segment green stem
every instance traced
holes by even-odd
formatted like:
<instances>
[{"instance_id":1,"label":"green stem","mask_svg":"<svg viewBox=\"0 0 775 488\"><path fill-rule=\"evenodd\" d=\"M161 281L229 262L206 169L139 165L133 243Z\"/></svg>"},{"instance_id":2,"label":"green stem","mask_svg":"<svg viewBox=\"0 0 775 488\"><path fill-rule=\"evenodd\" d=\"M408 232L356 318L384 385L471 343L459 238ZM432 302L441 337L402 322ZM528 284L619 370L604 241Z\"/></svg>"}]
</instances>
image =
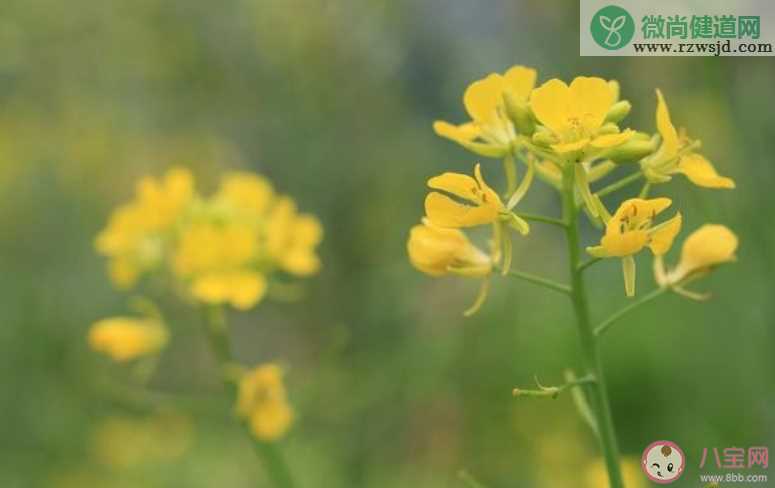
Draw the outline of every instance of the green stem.
<instances>
[{"instance_id":1,"label":"green stem","mask_svg":"<svg viewBox=\"0 0 775 488\"><path fill-rule=\"evenodd\" d=\"M579 264L578 269L578 271L583 271L590 266L602 260L602 258L597 257L593 257Z\"/></svg>"},{"instance_id":2,"label":"green stem","mask_svg":"<svg viewBox=\"0 0 775 488\"><path fill-rule=\"evenodd\" d=\"M642 178L644 176L640 171L623 178L622 179L607 186L596 192L597 195L602 198L604 196L619 190Z\"/></svg>"},{"instance_id":3,"label":"green stem","mask_svg":"<svg viewBox=\"0 0 775 488\"><path fill-rule=\"evenodd\" d=\"M613 314L601 323L593 330L596 337L600 337L604 333L617 321L637 308L651 301L665 293L670 288L666 287L662 287L654 290L635 301L629 304Z\"/></svg>"},{"instance_id":4,"label":"green stem","mask_svg":"<svg viewBox=\"0 0 775 488\"><path fill-rule=\"evenodd\" d=\"M553 280L521 271L512 270L508 272L507 276L515 277L534 284L546 287L555 291L567 294L571 293L571 288L567 285L553 281Z\"/></svg>"},{"instance_id":5,"label":"green stem","mask_svg":"<svg viewBox=\"0 0 775 488\"><path fill-rule=\"evenodd\" d=\"M528 221L532 221L544 223L558 226L565 227L565 222L562 220L554 218L541 215L525 213L521 213L516 214L523 219Z\"/></svg>"},{"instance_id":6,"label":"green stem","mask_svg":"<svg viewBox=\"0 0 775 488\"><path fill-rule=\"evenodd\" d=\"M218 362L223 382L232 397L237 397L237 384L234 379L233 372L235 368L229 338L229 330L224 309L220 306L212 306L205 309L207 339L211 349ZM283 457L281 452L274 443L262 442L251 435L251 439L258 455L261 459L270 478L278 488L291 488L295 486L290 470Z\"/></svg>"},{"instance_id":7,"label":"green stem","mask_svg":"<svg viewBox=\"0 0 775 488\"><path fill-rule=\"evenodd\" d=\"M639 198L643 199L647 198L651 188L651 183L647 181L643 186L640 193L639 194Z\"/></svg>"},{"instance_id":8,"label":"green stem","mask_svg":"<svg viewBox=\"0 0 775 488\"><path fill-rule=\"evenodd\" d=\"M623 488L623 483L616 437L602 365L600 350L590 323L589 311L582 273L580 269L580 248L578 226L578 216L574 198L574 187L575 169L572 163L566 163L563 173L563 213L566 224L566 237L569 259L569 270L571 278L571 298L577 322L582 352L582 363L585 370L584 375L597 379L596 383L588 385L586 389L589 395L599 431L599 439L608 473L610 488Z\"/></svg>"},{"instance_id":9,"label":"green stem","mask_svg":"<svg viewBox=\"0 0 775 488\"><path fill-rule=\"evenodd\" d=\"M540 389L533 389L513 388L512 395L516 397L520 396L535 397L550 397L555 400L562 392L570 388L588 384L592 384L597 381L594 377L589 376L568 381L562 385L549 387L541 385L536 377L536 382Z\"/></svg>"},{"instance_id":10,"label":"green stem","mask_svg":"<svg viewBox=\"0 0 775 488\"><path fill-rule=\"evenodd\" d=\"M516 191L517 187L517 171L513 153L509 153L504 157L503 162L504 171L506 176L507 184L507 188L506 195L510 198L512 194Z\"/></svg>"}]
</instances>

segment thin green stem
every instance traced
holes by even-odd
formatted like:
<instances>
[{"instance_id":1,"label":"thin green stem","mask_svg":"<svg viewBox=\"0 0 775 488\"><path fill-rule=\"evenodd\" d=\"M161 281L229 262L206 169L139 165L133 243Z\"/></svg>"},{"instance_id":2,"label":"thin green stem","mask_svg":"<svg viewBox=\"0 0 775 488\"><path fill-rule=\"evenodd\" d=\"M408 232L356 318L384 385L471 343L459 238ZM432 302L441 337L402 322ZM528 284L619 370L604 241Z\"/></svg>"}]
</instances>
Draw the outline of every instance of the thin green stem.
<instances>
[{"instance_id":1,"label":"thin green stem","mask_svg":"<svg viewBox=\"0 0 775 488\"><path fill-rule=\"evenodd\" d=\"M206 329L208 341L210 348L218 362L224 384L232 397L236 397L237 391L237 386L232 373L235 368L229 338L229 331L224 309L220 306L212 306L205 309ZM295 486L290 470L283 457L281 452L274 443L262 442L251 435L251 440L258 455L264 465L269 477L278 488L291 488Z\"/></svg>"},{"instance_id":2,"label":"thin green stem","mask_svg":"<svg viewBox=\"0 0 775 488\"><path fill-rule=\"evenodd\" d=\"M602 258L596 257L592 257L594 258L590 258L583 262L579 264L578 268L577 268L579 272L584 271L585 269L602 260Z\"/></svg>"},{"instance_id":3,"label":"thin green stem","mask_svg":"<svg viewBox=\"0 0 775 488\"><path fill-rule=\"evenodd\" d=\"M625 177L620 180L609 185L596 192L595 193L601 198L609 194L617 191L637 181L643 177L643 173L639 171L637 172Z\"/></svg>"},{"instance_id":4,"label":"thin green stem","mask_svg":"<svg viewBox=\"0 0 775 488\"><path fill-rule=\"evenodd\" d=\"M533 274L515 270L510 270L506 276L517 278L537 285L543 286L549 289L566 294L571 293L571 288L567 285L539 276Z\"/></svg>"},{"instance_id":5,"label":"thin green stem","mask_svg":"<svg viewBox=\"0 0 775 488\"><path fill-rule=\"evenodd\" d=\"M513 153L509 153L504 157L503 161L503 165L505 176L506 174L507 188L506 194L509 198L516 191L517 187L517 171Z\"/></svg>"},{"instance_id":6,"label":"thin green stem","mask_svg":"<svg viewBox=\"0 0 775 488\"><path fill-rule=\"evenodd\" d=\"M565 222L560 219L535 214L525 213L520 213L517 213L517 215L525 220L539 222L559 226L565 228Z\"/></svg>"},{"instance_id":7,"label":"thin green stem","mask_svg":"<svg viewBox=\"0 0 775 488\"><path fill-rule=\"evenodd\" d=\"M563 173L563 216L568 225L565 229L569 260L569 271L571 278L571 291L570 295L577 321L582 352L582 361L586 376L594 377L598 381L586 387L599 431L599 438L609 478L610 488L623 488L623 483L616 437L606 386L599 347L590 323L589 312L582 272L580 270L580 248L578 226L578 216L574 198L574 188L575 168L570 164L566 164Z\"/></svg>"},{"instance_id":8,"label":"thin green stem","mask_svg":"<svg viewBox=\"0 0 775 488\"><path fill-rule=\"evenodd\" d=\"M584 377L575 379L558 386L545 386L541 385L537 378L535 379L538 389L532 389L514 388L512 392L513 396L542 397L550 397L554 399L558 397L560 393L570 388L595 383L596 379L591 376Z\"/></svg>"},{"instance_id":9,"label":"thin green stem","mask_svg":"<svg viewBox=\"0 0 775 488\"><path fill-rule=\"evenodd\" d=\"M623 317L641 306L657 298L669 290L669 287L662 287L654 290L619 310L602 322L593 330L596 337L600 337L604 333L616 322Z\"/></svg>"},{"instance_id":10,"label":"thin green stem","mask_svg":"<svg viewBox=\"0 0 775 488\"><path fill-rule=\"evenodd\" d=\"M643 199L647 198L651 188L651 183L647 181L643 186L639 194L639 198Z\"/></svg>"}]
</instances>

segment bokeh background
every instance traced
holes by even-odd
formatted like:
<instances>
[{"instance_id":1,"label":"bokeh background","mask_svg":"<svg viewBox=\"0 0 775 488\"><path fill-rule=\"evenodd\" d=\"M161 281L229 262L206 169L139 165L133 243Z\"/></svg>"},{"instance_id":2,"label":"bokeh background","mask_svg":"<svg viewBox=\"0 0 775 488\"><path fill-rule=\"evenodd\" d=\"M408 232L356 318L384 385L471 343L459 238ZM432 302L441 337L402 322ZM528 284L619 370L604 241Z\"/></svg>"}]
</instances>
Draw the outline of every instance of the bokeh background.
<instances>
[{"instance_id":1,"label":"bokeh background","mask_svg":"<svg viewBox=\"0 0 775 488\"><path fill-rule=\"evenodd\" d=\"M431 132L433 119L464 120L461 95L469 82L517 63L537 67L541 80L586 74L621 80L623 96L634 104L628 125L654 131L655 86L664 90L676 122L704 141L704 153L739 186L732 192L697 189L680 177L655 192L672 197L685 216L683 236L706 221L727 224L741 236L740 260L701 283L715 298L701 305L670 295L630 316L606 336L604 354L622 452L637 459L645 445L662 437L676 441L689 456L688 474L675 486L695 486L702 448L775 444L775 280L774 102L775 66L770 58L579 58L577 4L558 0L517 2L302 0L233 0L217 3L200 0L4 0L0 6L0 412L0 487L218 487L268 486L248 439L235 423L195 317L181 308L174 318L174 338L150 384L158 393L150 404L114 387L126 374L88 350L84 338L90 323L104 316L127 313L127 296L112 289L92 241L113 207L130 197L136 179L180 163L195 171L201 192L211 192L223 170L244 169L264 174L324 222L323 272L307 283L300 303L267 302L248 314L231 314L238 357L247 364L276 359L287 365L290 395L300 418L281 446L303 487L464 487L457 474L464 468L488 487L602 486L594 438L576 415L569 395L553 400L512 399L510 390L539 376L544 383L558 383L563 369L578 363L576 335L569 306L562 297L520 282L497 279L485 308L466 320L460 312L473 299L477 284L462 279L432 279L412 270L405 256L405 237L421 215L426 178L446 170L469 172L475 157ZM557 230L536 225L529 238L516 241L515 268L564 277L564 243ZM598 320L625 303L618 264L602 263L587 273L594 315ZM558 211L554 193L537 183L523 208L551 214ZM648 259L640 261L639 289L653 287ZM494 179L501 165L485 160L485 171ZM595 230L585 229L585 243L596 240Z\"/></svg>"}]
</instances>

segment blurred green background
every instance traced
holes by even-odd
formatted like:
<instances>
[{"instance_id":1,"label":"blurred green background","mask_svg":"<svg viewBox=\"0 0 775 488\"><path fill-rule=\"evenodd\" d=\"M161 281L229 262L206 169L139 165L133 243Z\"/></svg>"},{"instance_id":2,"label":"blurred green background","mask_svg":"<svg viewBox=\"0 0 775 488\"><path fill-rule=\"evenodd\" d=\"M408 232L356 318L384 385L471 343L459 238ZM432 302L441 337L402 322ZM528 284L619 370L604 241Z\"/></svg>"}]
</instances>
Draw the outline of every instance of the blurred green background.
<instances>
[{"instance_id":1,"label":"blurred green background","mask_svg":"<svg viewBox=\"0 0 775 488\"><path fill-rule=\"evenodd\" d=\"M184 0L4 0L0 6L0 323L0 487L130 486L237 487L269 486L247 440L234 421L195 317L183 309L175 316L174 339L150 385L182 406L151 430L173 445L156 454L142 445L132 452L132 422L144 422L148 408L108 390L105 379L125 374L88 350L84 338L90 323L104 316L127 313L127 296L112 289L92 241L113 208L131 196L136 179L180 163L195 171L200 191L211 192L223 171L242 168L264 174L324 222L323 272L307 283L301 303L267 302L248 314L232 314L237 356L247 364L277 359L288 366L287 382L299 419L281 446L303 487L462 487L456 473L464 468L489 487L591 486L598 449L567 395L555 400L512 399L511 388L530 384L535 373L546 383L560 383L562 369L577 364L577 339L568 303L562 297L521 282L496 279L490 298L478 316L465 320L460 313L472 300L478 284L460 279L431 279L411 269L405 254L406 234L421 216L426 178L447 170L469 173L475 157L431 132L433 119L464 121L461 96L469 82L519 63L538 68L540 81L586 74L618 79L634 107L626 125L653 132L656 86L665 92L675 123L704 141L704 153L739 186L732 192L697 189L680 177L654 193L672 197L686 219L681 238L707 221L727 224L740 235L739 260L700 284L715 296L703 305L670 295L632 315L606 336L604 350L615 420L624 454L638 458L648 443L665 437L681 445L689 458L688 474L675 486L695 486L702 448L775 444L774 270L775 150L775 66L771 58L579 58L577 4L563 1L473 2L454 1ZM562 278L565 268L562 235L537 223L528 239L517 239L514 267ZM625 303L618 264L606 261L587 273L594 317L600 319ZM558 212L554 193L536 183L523 209L550 214ZM640 260L639 290L653 287L649 259ZM500 170L497 161L482 161L492 180ZM597 232L585 228L585 244L595 241ZM111 427L117 418L131 423L129 428Z\"/></svg>"}]
</instances>

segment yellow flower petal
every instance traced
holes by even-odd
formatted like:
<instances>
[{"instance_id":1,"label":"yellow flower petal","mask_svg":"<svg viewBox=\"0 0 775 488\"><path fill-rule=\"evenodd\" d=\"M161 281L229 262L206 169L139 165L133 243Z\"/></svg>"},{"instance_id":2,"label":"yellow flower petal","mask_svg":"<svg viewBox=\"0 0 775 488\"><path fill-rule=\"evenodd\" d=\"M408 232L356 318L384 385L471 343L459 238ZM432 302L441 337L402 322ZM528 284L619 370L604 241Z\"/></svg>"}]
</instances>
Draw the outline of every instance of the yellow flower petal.
<instances>
[{"instance_id":1,"label":"yellow flower petal","mask_svg":"<svg viewBox=\"0 0 775 488\"><path fill-rule=\"evenodd\" d=\"M479 192L479 185L476 179L467 175L448 172L441 175L430 178L426 184L431 188L441 190L466 200L473 202L478 202Z\"/></svg>"},{"instance_id":2,"label":"yellow flower petal","mask_svg":"<svg viewBox=\"0 0 775 488\"><path fill-rule=\"evenodd\" d=\"M551 79L531 92L530 101L532 110L539 122L551 130L557 133L564 133L569 127L569 115L570 93L569 87L562 81L557 79Z\"/></svg>"},{"instance_id":3,"label":"yellow flower petal","mask_svg":"<svg viewBox=\"0 0 775 488\"><path fill-rule=\"evenodd\" d=\"M625 143L633 136L635 132L629 129L622 132L614 134L608 134L596 137L591 141L590 145L596 148L607 148L619 145Z\"/></svg>"},{"instance_id":4,"label":"yellow flower petal","mask_svg":"<svg viewBox=\"0 0 775 488\"><path fill-rule=\"evenodd\" d=\"M454 125L444 121L435 121L433 124L433 129L437 135L447 138L456 142L468 142L472 141L481 135L481 129L475 124L470 122L458 125Z\"/></svg>"},{"instance_id":5,"label":"yellow flower petal","mask_svg":"<svg viewBox=\"0 0 775 488\"><path fill-rule=\"evenodd\" d=\"M674 240L681 228L682 222L682 217L680 213L677 213L675 217L662 224L655 230L651 234L651 239L649 245L654 255L663 255L668 252L672 245Z\"/></svg>"},{"instance_id":6,"label":"yellow flower petal","mask_svg":"<svg viewBox=\"0 0 775 488\"><path fill-rule=\"evenodd\" d=\"M459 203L447 196L436 192L430 192L426 198L425 203L425 211L428 218L434 225L453 228L468 227L486 224L494 222L498 216L498 211L497 207L491 206L472 206Z\"/></svg>"},{"instance_id":7,"label":"yellow flower petal","mask_svg":"<svg viewBox=\"0 0 775 488\"><path fill-rule=\"evenodd\" d=\"M634 254L640 251L648 242L648 235L646 231L642 230L634 230L622 233L606 233L601 240L601 245L605 250L608 256L622 257Z\"/></svg>"},{"instance_id":8,"label":"yellow flower petal","mask_svg":"<svg viewBox=\"0 0 775 488\"><path fill-rule=\"evenodd\" d=\"M249 212L255 215L261 215L266 211L274 195L272 185L263 177L252 173L242 172L232 172L225 175L222 180L216 198L228 202L241 211L245 212Z\"/></svg>"},{"instance_id":9,"label":"yellow flower petal","mask_svg":"<svg viewBox=\"0 0 775 488\"><path fill-rule=\"evenodd\" d=\"M649 199L634 198L623 201L613 218L617 220L622 220L626 218L631 219L651 218L668 208L672 203L671 199L664 197Z\"/></svg>"},{"instance_id":10,"label":"yellow flower petal","mask_svg":"<svg viewBox=\"0 0 775 488\"><path fill-rule=\"evenodd\" d=\"M526 101L535 85L537 74L536 70L525 66L515 65L505 72L503 77L505 89L509 94L519 100Z\"/></svg>"},{"instance_id":11,"label":"yellow flower petal","mask_svg":"<svg viewBox=\"0 0 775 488\"><path fill-rule=\"evenodd\" d=\"M569 117L578 120L587 133L593 133L601 127L610 108L614 101L614 94L606 81L599 77L581 77L574 78L569 88L569 100L568 113Z\"/></svg>"},{"instance_id":12,"label":"yellow flower petal","mask_svg":"<svg viewBox=\"0 0 775 488\"><path fill-rule=\"evenodd\" d=\"M668 157L671 157L678 153L679 141L677 132L671 121L667 105L660 90L658 88L656 91L658 101L656 113L656 118L657 128L663 140L662 146Z\"/></svg>"},{"instance_id":13,"label":"yellow flower petal","mask_svg":"<svg viewBox=\"0 0 775 488\"><path fill-rule=\"evenodd\" d=\"M278 439L286 433L293 421L293 413L291 408L284 402L275 402L254 411L250 418L250 424L251 430L255 437L264 441L272 442Z\"/></svg>"},{"instance_id":14,"label":"yellow flower petal","mask_svg":"<svg viewBox=\"0 0 775 488\"><path fill-rule=\"evenodd\" d=\"M287 394L282 378L282 370L275 364L265 364L245 373L238 384L238 395L236 405L236 411L239 416L247 420L254 435L259 439L265 441L273 441L279 438L289 429L293 419L293 412L287 401Z\"/></svg>"},{"instance_id":15,"label":"yellow flower petal","mask_svg":"<svg viewBox=\"0 0 775 488\"><path fill-rule=\"evenodd\" d=\"M483 79L478 80L469 85L464 93L463 102L466 109L469 114L474 121L487 123L497 119L497 108L502 102L502 97L504 86L504 80L501 75L492 73Z\"/></svg>"},{"instance_id":16,"label":"yellow flower petal","mask_svg":"<svg viewBox=\"0 0 775 488\"><path fill-rule=\"evenodd\" d=\"M264 296L267 286L266 280L261 274L248 271L235 271L233 272L220 272L207 274L199 277L194 280L191 291L195 298L205 303L216 304L229 303L241 310L249 309L260 301Z\"/></svg>"},{"instance_id":17,"label":"yellow flower petal","mask_svg":"<svg viewBox=\"0 0 775 488\"><path fill-rule=\"evenodd\" d=\"M700 154L692 153L682 157L678 165L678 171L686 175L689 180L696 185L708 188L716 188L731 189L735 188L735 182L731 178L720 176L710 162Z\"/></svg>"},{"instance_id":18,"label":"yellow flower petal","mask_svg":"<svg viewBox=\"0 0 775 488\"><path fill-rule=\"evenodd\" d=\"M127 317L114 317L96 322L89 331L88 340L90 347L94 350L106 354L119 363L134 359L141 356L154 354L161 350L167 343L169 334L162 324L155 320L147 319L139 319Z\"/></svg>"},{"instance_id":19,"label":"yellow flower petal","mask_svg":"<svg viewBox=\"0 0 775 488\"><path fill-rule=\"evenodd\" d=\"M407 249L411 263L419 270L432 276L440 276L448 273L451 267L466 268L472 270L472 276L486 276L491 270L491 261L489 257L473 245L459 229L448 229L424 224L414 226L411 230L407 245Z\"/></svg>"},{"instance_id":20,"label":"yellow flower petal","mask_svg":"<svg viewBox=\"0 0 775 488\"><path fill-rule=\"evenodd\" d=\"M263 275L253 272L237 272L229 277L229 301L236 309L245 310L251 308L259 302L263 297L267 289L267 282Z\"/></svg>"},{"instance_id":21,"label":"yellow flower petal","mask_svg":"<svg viewBox=\"0 0 775 488\"><path fill-rule=\"evenodd\" d=\"M738 238L732 231L723 225L713 224L706 224L691 234L683 244L680 263L678 267L684 276L692 272L735 260L735 253L738 246Z\"/></svg>"},{"instance_id":22,"label":"yellow flower petal","mask_svg":"<svg viewBox=\"0 0 775 488\"><path fill-rule=\"evenodd\" d=\"M623 202L608 222L606 226L606 232L600 243L609 255L621 257L639 252L654 237L650 235L649 227L653 218L671 205L671 200L667 198L658 198L647 200L634 197ZM656 249L660 249L662 241L658 241ZM659 237L667 237L667 234Z\"/></svg>"}]
</instances>

